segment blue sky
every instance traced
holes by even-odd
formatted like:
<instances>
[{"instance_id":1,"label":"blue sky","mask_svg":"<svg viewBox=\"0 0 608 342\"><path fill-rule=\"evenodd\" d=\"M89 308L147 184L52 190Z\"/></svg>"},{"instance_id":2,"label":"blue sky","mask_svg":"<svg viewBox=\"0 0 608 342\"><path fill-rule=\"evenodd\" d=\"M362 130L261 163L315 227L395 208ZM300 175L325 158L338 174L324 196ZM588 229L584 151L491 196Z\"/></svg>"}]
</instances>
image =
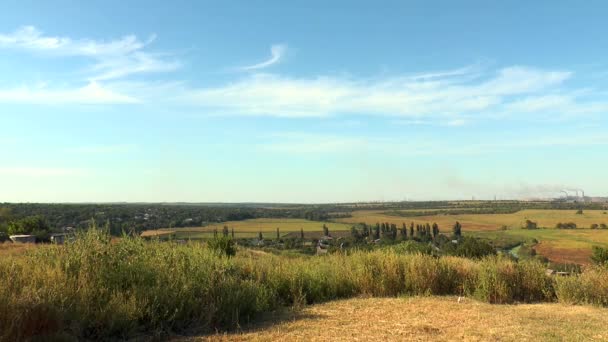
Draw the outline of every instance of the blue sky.
<instances>
[{"instance_id":1,"label":"blue sky","mask_svg":"<svg viewBox=\"0 0 608 342\"><path fill-rule=\"evenodd\" d=\"M493 2L483 1L183 1L167 2L125 1L8 1L0 5L0 202L163 201L339 202L344 201L541 197L558 195L561 189L582 188L588 195L605 195L608 191L606 148L608 144L608 46L606 42L608 4L604 2L528 1Z\"/></svg>"}]
</instances>

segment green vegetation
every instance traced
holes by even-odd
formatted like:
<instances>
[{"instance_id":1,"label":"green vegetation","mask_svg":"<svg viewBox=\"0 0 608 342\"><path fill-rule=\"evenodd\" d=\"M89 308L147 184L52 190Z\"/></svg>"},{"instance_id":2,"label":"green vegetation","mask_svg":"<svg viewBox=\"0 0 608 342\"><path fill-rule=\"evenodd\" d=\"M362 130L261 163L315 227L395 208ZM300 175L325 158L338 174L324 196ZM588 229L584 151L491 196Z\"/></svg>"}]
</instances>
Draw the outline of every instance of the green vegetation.
<instances>
[{"instance_id":1,"label":"green vegetation","mask_svg":"<svg viewBox=\"0 0 608 342\"><path fill-rule=\"evenodd\" d=\"M151 336L196 329L207 331L230 328L254 318L259 314L286 305L301 305L357 296L446 295L466 295L492 303L555 301L608 305L608 272L602 268L590 268L579 275L553 278L546 275L544 266L538 262L515 262L506 258L491 256L478 261L450 256L438 258L396 245L394 250L358 251L315 257L294 256L288 257L243 250L228 259L224 242L207 246L199 243L178 244L169 242L151 241L126 236L112 243L108 234L92 229L72 243L40 247L19 255L0 259L0 337L5 340L17 340L71 336L78 339L125 339L145 333Z\"/></svg>"}]
</instances>

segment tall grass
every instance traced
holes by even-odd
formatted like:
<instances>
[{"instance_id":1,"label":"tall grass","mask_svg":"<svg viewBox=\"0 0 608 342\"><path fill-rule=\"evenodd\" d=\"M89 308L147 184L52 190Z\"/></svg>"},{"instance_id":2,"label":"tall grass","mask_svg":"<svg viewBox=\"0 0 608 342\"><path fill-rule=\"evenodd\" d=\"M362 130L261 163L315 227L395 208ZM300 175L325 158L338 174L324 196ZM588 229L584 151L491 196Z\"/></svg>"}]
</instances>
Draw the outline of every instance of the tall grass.
<instances>
[{"instance_id":1,"label":"tall grass","mask_svg":"<svg viewBox=\"0 0 608 342\"><path fill-rule=\"evenodd\" d=\"M551 301L558 299L565 302L608 304L608 271L595 269L576 277L553 279L545 275L543 265L536 263L516 263L507 259L491 258L476 261L453 257L438 258L417 254L400 254L394 251L355 252L349 255L339 254L317 257L290 258L268 254L240 252L232 258L200 244L181 245L127 238L112 243L108 236L92 229L71 244L32 249L23 255L0 259L0 340L22 340L34 337L71 336L78 339L121 339L142 335L148 336L195 329L208 330L231 328L247 322L258 314L283 306L300 305L356 296L449 295L470 295L492 303ZM599 285L603 290L591 287Z\"/></svg>"}]
</instances>

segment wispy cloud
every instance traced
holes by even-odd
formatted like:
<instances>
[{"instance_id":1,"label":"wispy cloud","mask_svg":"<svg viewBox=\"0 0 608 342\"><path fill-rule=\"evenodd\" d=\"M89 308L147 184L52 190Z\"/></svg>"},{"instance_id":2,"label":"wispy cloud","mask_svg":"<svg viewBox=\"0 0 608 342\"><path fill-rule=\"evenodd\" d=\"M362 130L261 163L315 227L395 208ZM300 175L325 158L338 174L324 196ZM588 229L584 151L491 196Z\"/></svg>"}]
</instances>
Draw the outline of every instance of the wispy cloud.
<instances>
[{"instance_id":1,"label":"wispy cloud","mask_svg":"<svg viewBox=\"0 0 608 342\"><path fill-rule=\"evenodd\" d=\"M559 88L571 75L570 71L548 71L527 67L513 66L482 75L476 75L472 81L467 74L459 78L454 76L463 75L463 70L441 73L426 77L395 76L386 78L366 79L323 76L312 78L298 78L269 74L254 74L220 87L196 89L190 89L180 99L195 105L230 114L251 115L263 115L285 117L319 117L338 114L355 114L411 117L417 119L424 117L449 117L453 124L461 124L465 122L458 115L477 114L502 108L523 96L533 96L549 90Z\"/></svg>"},{"instance_id":2,"label":"wispy cloud","mask_svg":"<svg viewBox=\"0 0 608 342\"><path fill-rule=\"evenodd\" d=\"M282 58L287 50L287 45L280 44L276 44L271 46L271 55L269 59L260 63L252 65L241 67L237 69L245 71L250 70L256 70L266 68L270 66L279 62Z\"/></svg>"},{"instance_id":3,"label":"wispy cloud","mask_svg":"<svg viewBox=\"0 0 608 342\"><path fill-rule=\"evenodd\" d=\"M91 82L86 85L81 87L58 89L50 89L46 87L25 87L25 86L8 89L0 89L0 103L17 103L40 104L51 105L74 104L134 104L141 101L131 96L122 94L110 89L104 87L96 82Z\"/></svg>"},{"instance_id":4,"label":"wispy cloud","mask_svg":"<svg viewBox=\"0 0 608 342\"><path fill-rule=\"evenodd\" d=\"M89 71L93 74L88 79L93 80L106 80L120 78L133 74L141 73L164 72L175 70L181 65L178 61L167 59L165 55L147 52L143 50L157 38L152 34L148 40L142 41L134 35L127 35L115 40L101 41L90 39L75 39L68 37L52 36L46 35L34 26L24 26L10 33L0 33L0 48L11 49L17 49L57 56L77 56L89 58L95 61Z\"/></svg>"}]
</instances>

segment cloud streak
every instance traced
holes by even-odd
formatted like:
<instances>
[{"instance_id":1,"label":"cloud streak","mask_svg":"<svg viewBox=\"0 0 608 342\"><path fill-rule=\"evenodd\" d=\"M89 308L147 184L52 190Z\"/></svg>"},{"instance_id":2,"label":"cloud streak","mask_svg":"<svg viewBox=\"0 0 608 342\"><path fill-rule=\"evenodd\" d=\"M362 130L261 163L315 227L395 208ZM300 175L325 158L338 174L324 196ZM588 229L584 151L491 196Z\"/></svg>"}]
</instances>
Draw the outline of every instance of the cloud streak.
<instances>
[{"instance_id":1,"label":"cloud streak","mask_svg":"<svg viewBox=\"0 0 608 342\"><path fill-rule=\"evenodd\" d=\"M441 73L423 77L396 76L377 79L363 79L325 76L310 78L297 78L271 74L254 74L223 86L211 88L189 89L182 94L179 100L214 111L230 114L287 117L319 117L343 114L379 115L415 118L432 117L449 118L449 125L461 125L465 123L463 116L476 115L490 111L499 111L522 97L535 96L556 90L571 77L571 73L566 71L543 70L527 67L513 66L482 75L475 75L473 79L461 69L455 72Z\"/></svg>"},{"instance_id":2,"label":"cloud streak","mask_svg":"<svg viewBox=\"0 0 608 342\"><path fill-rule=\"evenodd\" d=\"M120 93L105 87L95 82L90 82L86 86L61 89L50 89L46 87L17 87L9 89L0 89L0 103L5 103L49 105L67 105L65 104L84 105L113 104L135 104L140 102L140 100L131 96Z\"/></svg>"},{"instance_id":3,"label":"cloud streak","mask_svg":"<svg viewBox=\"0 0 608 342\"><path fill-rule=\"evenodd\" d=\"M276 44L271 46L271 55L269 59L260 63L248 66L240 67L239 70L246 71L256 70L263 69L280 62L287 50L287 46L282 44Z\"/></svg>"},{"instance_id":4,"label":"cloud streak","mask_svg":"<svg viewBox=\"0 0 608 342\"><path fill-rule=\"evenodd\" d=\"M88 71L92 73L89 80L105 80L121 78L134 74L164 72L173 71L180 67L180 63L173 60L168 60L165 56L144 51L144 49L157 38L154 34L146 41L142 41L134 35L127 35L115 40L101 41L90 39L75 39L68 37L52 36L46 35L34 26L24 26L10 33L0 33L0 48L22 50L53 56L76 56L89 58L95 61L93 67Z\"/></svg>"}]
</instances>

